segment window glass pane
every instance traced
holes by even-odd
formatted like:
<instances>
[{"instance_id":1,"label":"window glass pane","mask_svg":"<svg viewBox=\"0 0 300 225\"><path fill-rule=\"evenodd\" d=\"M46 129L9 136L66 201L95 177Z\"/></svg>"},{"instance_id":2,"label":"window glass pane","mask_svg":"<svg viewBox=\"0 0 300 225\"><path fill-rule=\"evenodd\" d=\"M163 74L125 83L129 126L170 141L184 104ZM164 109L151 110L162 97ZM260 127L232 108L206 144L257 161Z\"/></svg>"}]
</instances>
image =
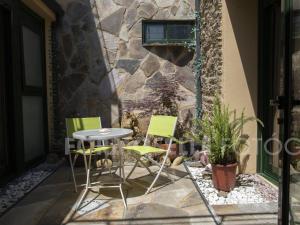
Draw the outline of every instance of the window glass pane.
<instances>
[{"instance_id":1,"label":"window glass pane","mask_svg":"<svg viewBox=\"0 0 300 225\"><path fill-rule=\"evenodd\" d=\"M42 87L43 80L42 77L42 63L41 46L41 42L40 35L34 32L28 28L24 26L22 27L23 39L23 53L24 61L25 85L28 86Z\"/></svg>"},{"instance_id":2,"label":"window glass pane","mask_svg":"<svg viewBox=\"0 0 300 225\"><path fill-rule=\"evenodd\" d=\"M192 34L191 35L192 29L192 25L188 24L169 24L168 27L168 34L167 38L173 40L186 40L190 39Z\"/></svg>"},{"instance_id":3,"label":"window glass pane","mask_svg":"<svg viewBox=\"0 0 300 225\"><path fill-rule=\"evenodd\" d=\"M162 24L147 24L146 27L146 42L151 41L155 41L164 40L165 38L164 25Z\"/></svg>"},{"instance_id":4,"label":"window glass pane","mask_svg":"<svg viewBox=\"0 0 300 225\"><path fill-rule=\"evenodd\" d=\"M39 156L43 155L45 151L44 140L44 128L43 105L43 101L42 97L28 96L23 96L22 102L23 108L23 123L24 139L24 143L25 161L27 162L34 159Z\"/></svg>"}]
</instances>

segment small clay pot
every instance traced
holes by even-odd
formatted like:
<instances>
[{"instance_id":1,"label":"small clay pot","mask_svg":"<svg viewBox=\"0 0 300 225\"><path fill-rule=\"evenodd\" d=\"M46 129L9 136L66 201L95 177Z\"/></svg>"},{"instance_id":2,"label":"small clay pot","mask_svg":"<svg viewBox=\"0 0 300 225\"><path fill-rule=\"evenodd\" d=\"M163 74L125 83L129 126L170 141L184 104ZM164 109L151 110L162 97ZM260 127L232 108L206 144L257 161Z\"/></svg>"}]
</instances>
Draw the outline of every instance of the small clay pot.
<instances>
[{"instance_id":1,"label":"small clay pot","mask_svg":"<svg viewBox=\"0 0 300 225\"><path fill-rule=\"evenodd\" d=\"M237 163L233 163L235 164L221 165L212 165L212 178L213 184L216 189L220 191L230 192L235 186L236 182L236 177Z\"/></svg>"},{"instance_id":2,"label":"small clay pot","mask_svg":"<svg viewBox=\"0 0 300 225\"><path fill-rule=\"evenodd\" d=\"M178 144L175 143L171 145L171 148L169 153L169 157L172 163L173 161L179 154L179 149ZM169 145L167 144L160 144L160 148L163 149L167 150Z\"/></svg>"}]
</instances>

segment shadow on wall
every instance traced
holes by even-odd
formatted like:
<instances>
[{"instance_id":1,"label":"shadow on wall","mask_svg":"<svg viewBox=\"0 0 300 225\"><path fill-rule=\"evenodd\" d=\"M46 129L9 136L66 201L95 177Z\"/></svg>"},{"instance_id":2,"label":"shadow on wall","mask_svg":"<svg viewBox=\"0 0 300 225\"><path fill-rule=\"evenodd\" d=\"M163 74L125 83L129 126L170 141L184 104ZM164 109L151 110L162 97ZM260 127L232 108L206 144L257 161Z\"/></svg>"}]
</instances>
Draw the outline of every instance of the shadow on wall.
<instances>
[{"instance_id":1,"label":"shadow on wall","mask_svg":"<svg viewBox=\"0 0 300 225\"><path fill-rule=\"evenodd\" d=\"M232 25L233 35L228 37L235 39L228 42L233 44L231 49L227 46L228 51L233 51L228 53L227 63L230 65L227 69L236 76L241 76L236 80L232 80L231 82L246 82L242 95L236 97L236 100L240 101L238 107L242 108L247 107L246 110L254 110L253 111L257 117L258 95L258 0L247 1L233 0L225 0L228 11L229 19L227 26ZM256 153L253 151L246 151L241 154L239 169L240 174L241 173L246 171L251 173L256 171ZM242 97L243 93L246 98L250 97L251 105L242 105L247 104ZM237 91L236 88L229 87L231 92L231 96L235 96ZM252 132L248 134L253 136L251 137L256 137L257 131L245 130L245 132ZM256 144L253 145L249 142L250 149L256 149ZM227 32L231 32L230 27L224 31ZM235 87L240 87L239 85L245 85L241 83ZM231 54L233 55L231 59Z\"/></svg>"},{"instance_id":2,"label":"shadow on wall","mask_svg":"<svg viewBox=\"0 0 300 225\"><path fill-rule=\"evenodd\" d=\"M64 132L65 128L64 120L68 117L80 117L101 116L103 127L111 126L112 120L112 114L118 115L122 108L116 92L114 76L108 63L105 56L106 52L103 52L99 32L102 32L97 27L91 5L89 1L80 1L82 2L73 1L65 2L61 0L61 4L65 11L64 15L59 22L57 30L59 68L58 85L58 93L59 99L58 104L59 120L60 126L59 131ZM59 135L64 138L64 133Z\"/></svg>"},{"instance_id":3,"label":"shadow on wall","mask_svg":"<svg viewBox=\"0 0 300 225\"><path fill-rule=\"evenodd\" d=\"M248 90L250 94L253 108L256 113L257 111L257 90L258 81L257 83L258 75L258 53L257 51L258 47L258 43L257 39L258 35L258 1L256 0L251 1L229 0L225 0L227 6L231 24L233 29L236 42L247 82Z\"/></svg>"},{"instance_id":4,"label":"shadow on wall","mask_svg":"<svg viewBox=\"0 0 300 225\"><path fill-rule=\"evenodd\" d=\"M153 47L146 47L147 50L160 57L176 65L177 66L182 67L186 66L193 60L194 56L194 51L191 51L185 47L181 46L157 46Z\"/></svg>"}]
</instances>

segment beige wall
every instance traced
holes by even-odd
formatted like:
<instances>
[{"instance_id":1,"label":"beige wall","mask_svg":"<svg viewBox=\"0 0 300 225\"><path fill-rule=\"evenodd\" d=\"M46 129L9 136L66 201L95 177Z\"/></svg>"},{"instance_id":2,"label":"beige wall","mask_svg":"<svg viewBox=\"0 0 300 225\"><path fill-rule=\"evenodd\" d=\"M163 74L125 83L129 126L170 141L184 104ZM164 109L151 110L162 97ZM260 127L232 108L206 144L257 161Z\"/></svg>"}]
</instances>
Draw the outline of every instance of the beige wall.
<instances>
[{"instance_id":1,"label":"beige wall","mask_svg":"<svg viewBox=\"0 0 300 225\"><path fill-rule=\"evenodd\" d=\"M53 107L52 84L52 62L51 35L52 37L51 29L51 25L56 19L56 17L54 13L40 0L23 0L23 3L29 8L42 18L44 19L45 23L45 56L46 70L47 92L48 115L48 129L50 149L51 151L53 136L54 129L53 124Z\"/></svg>"},{"instance_id":2,"label":"beige wall","mask_svg":"<svg viewBox=\"0 0 300 225\"><path fill-rule=\"evenodd\" d=\"M222 93L225 104L229 104L230 108L239 110L241 112L244 107L246 116L256 116L257 110L257 73L258 43L257 39L258 33L258 0L222 0L222 8L223 44L223 68L222 89ZM244 132L250 136L248 149L242 154L242 160L247 158L249 155L249 159L246 165L246 172L252 173L256 172L257 148L257 143L256 139L257 135L257 126L255 122L252 122L245 126Z\"/></svg>"}]
</instances>

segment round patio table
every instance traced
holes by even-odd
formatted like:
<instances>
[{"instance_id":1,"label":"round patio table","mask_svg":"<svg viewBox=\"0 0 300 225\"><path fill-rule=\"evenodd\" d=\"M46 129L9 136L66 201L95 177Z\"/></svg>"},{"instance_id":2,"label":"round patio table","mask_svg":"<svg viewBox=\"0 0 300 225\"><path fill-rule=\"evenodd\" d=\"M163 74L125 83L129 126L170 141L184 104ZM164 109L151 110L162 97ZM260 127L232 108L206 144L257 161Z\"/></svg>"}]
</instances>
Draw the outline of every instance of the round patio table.
<instances>
[{"instance_id":1,"label":"round patio table","mask_svg":"<svg viewBox=\"0 0 300 225\"><path fill-rule=\"evenodd\" d=\"M92 152L95 146L95 142L98 141L112 140L116 140L119 152L120 158L119 166L120 176L123 182L125 181L123 153L121 149L120 143L120 139L128 136L132 135L133 131L129 129L119 128L103 128L101 129L90 130L86 130L78 131L73 133L73 138L81 141L82 145L82 149L84 150L83 154L85 162L87 162L86 156L88 155L89 157L87 169L87 175L85 189L80 200L77 205L77 210L78 208L88 192L88 190L92 188L90 180L91 160L91 156L90 152ZM121 184L112 186L101 186L107 188L118 187L121 193L123 201L125 207L127 207L125 199L123 194L122 187L122 182L119 183ZM90 142L90 150L84 148L84 142Z\"/></svg>"},{"instance_id":2,"label":"round patio table","mask_svg":"<svg viewBox=\"0 0 300 225\"><path fill-rule=\"evenodd\" d=\"M126 137L132 135L133 131L131 129L117 128L104 128L100 129L90 130L86 130L78 131L73 133L73 138L76 139L83 141L101 141L105 140L118 139Z\"/></svg>"}]
</instances>

